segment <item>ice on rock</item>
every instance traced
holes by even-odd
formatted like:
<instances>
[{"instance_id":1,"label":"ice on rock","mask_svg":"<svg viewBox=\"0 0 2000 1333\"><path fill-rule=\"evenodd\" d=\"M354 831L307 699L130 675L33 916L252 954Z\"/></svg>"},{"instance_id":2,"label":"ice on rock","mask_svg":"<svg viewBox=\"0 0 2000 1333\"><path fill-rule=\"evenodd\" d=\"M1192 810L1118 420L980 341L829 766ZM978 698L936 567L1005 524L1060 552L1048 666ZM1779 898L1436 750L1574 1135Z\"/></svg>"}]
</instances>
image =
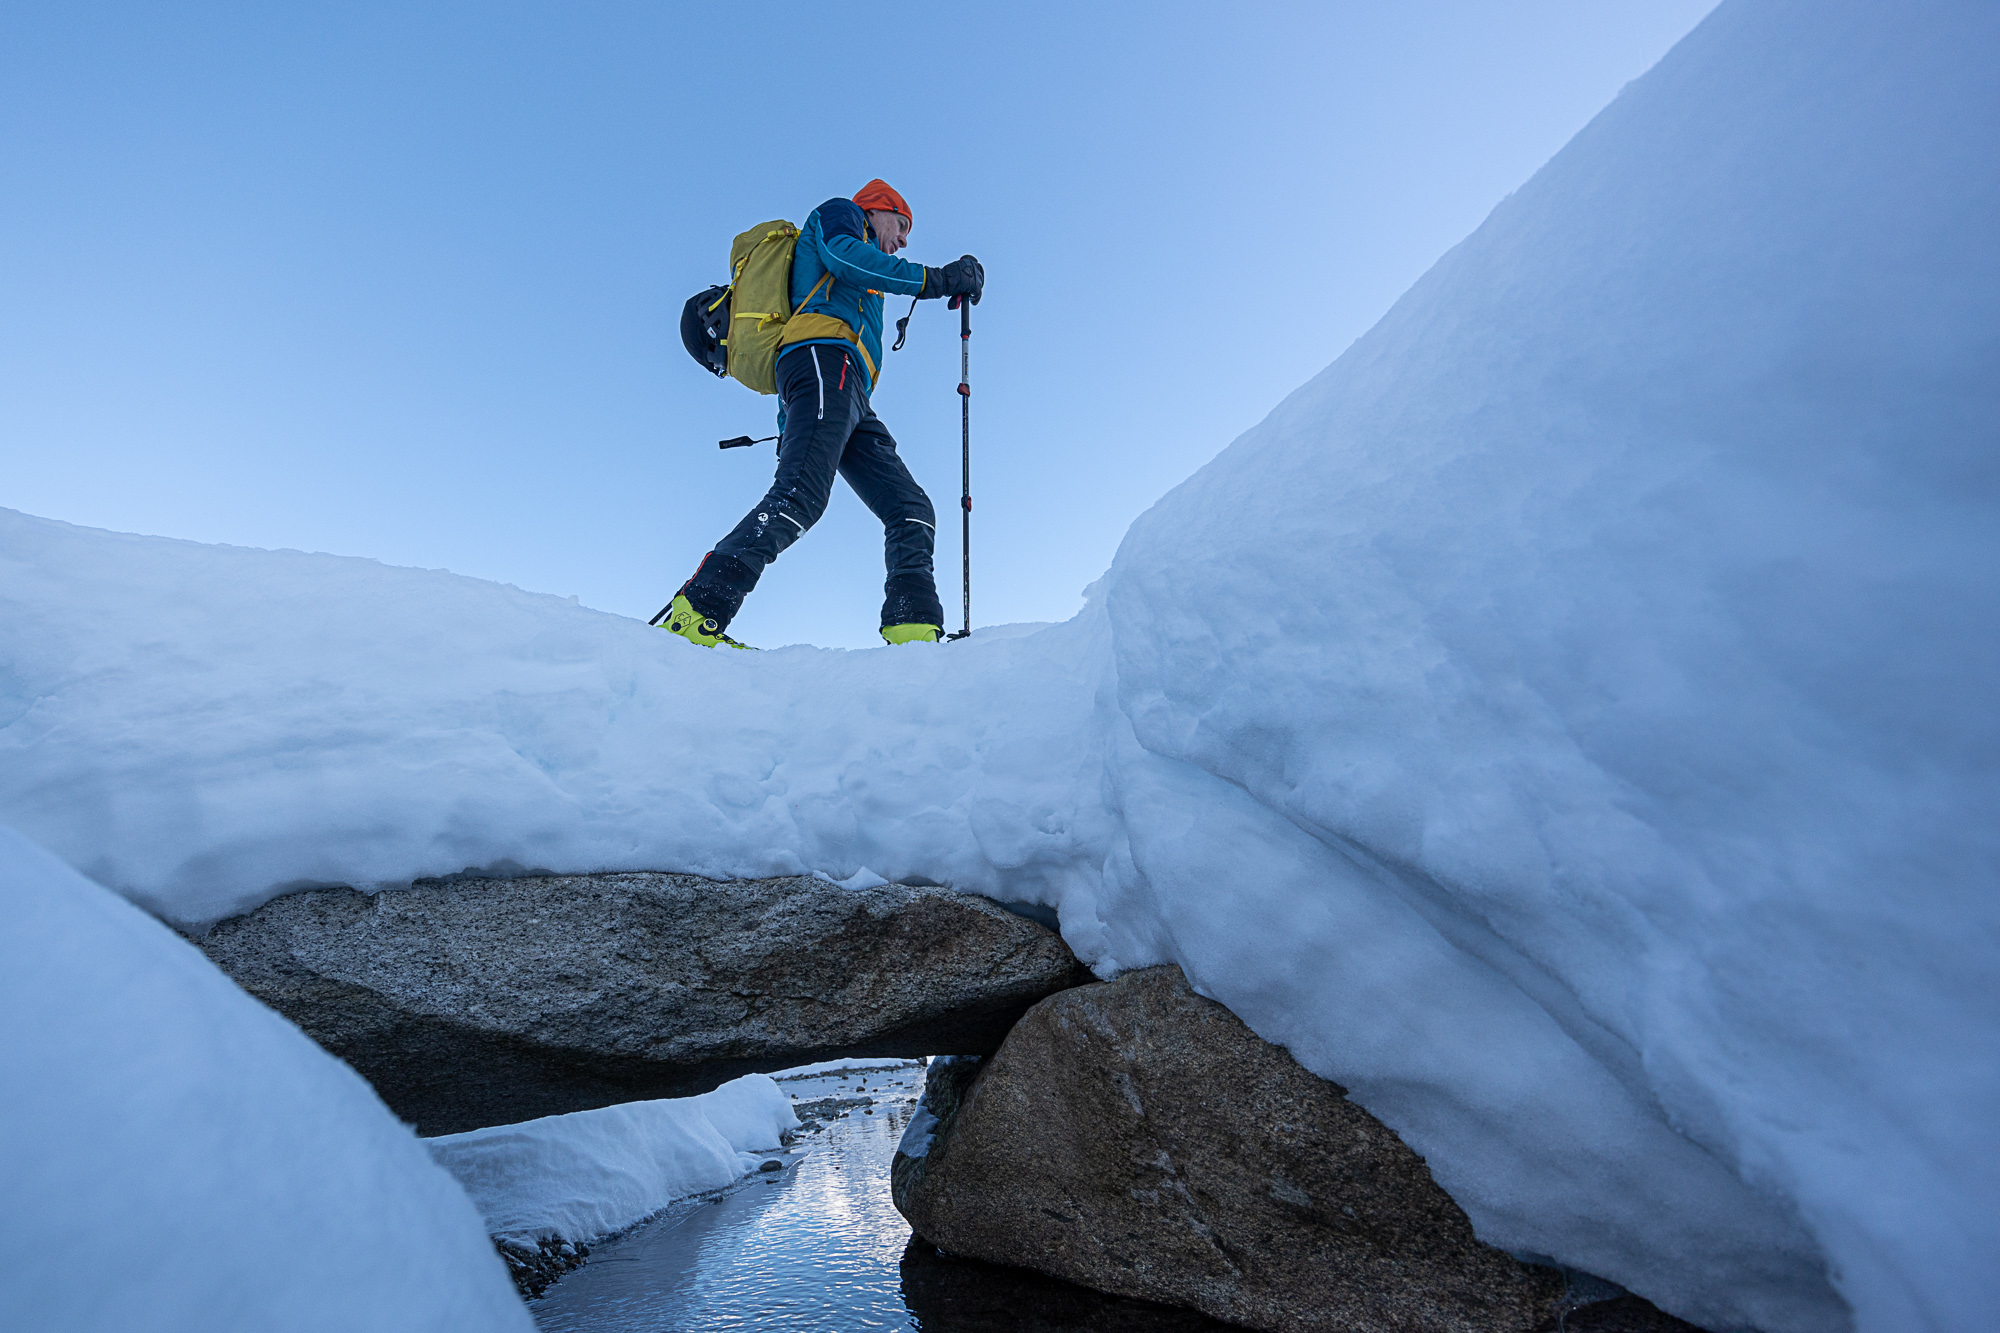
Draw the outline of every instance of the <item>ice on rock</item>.
<instances>
[{"instance_id":1,"label":"ice on rock","mask_svg":"<svg viewBox=\"0 0 2000 1333\"><path fill-rule=\"evenodd\" d=\"M6 1072L0 1099L0 1242L15 1259L0 1269L0 1305L7 1328L87 1333L209 1333L216 1329L356 1330L492 1333L533 1328L472 1204L358 1076L237 987L183 939L2 825L0 829L0 1065Z\"/></svg>"},{"instance_id":2,"label":"ice on rock","mask_svg":"<svg viewBox=\"0 0 2000 1333\"><path fill-rule=\"evenodd\" d=\"M901 1137L896 1151L900 1156L917 1159L926 1157L934 1141L938 1120L927 1104L920 1102L914 1109Z\"/></svg>"},{"instance_id":3,"label":"ice on rock","mask_svg":"<svg viewBox=\"0 0 2000 1333\"><path fill-rule=\"evenodd\" d=\"M305 882L377 885L486 865L927 879L1055 910L1067 940L1102 973L1165 960L1404 1134L1491 1242L1593 1271L1718 1330L1967 1330L2000 1309L2000 893L2000 373L1999 8L1965 1L1728 0L1408 292L1377 328L1137 522L1078 618L927 649L706 654L641 625L507 587L350 559L123 537L0 512L0 813L87 872L176 921L206 921Z\"/></svg>"}]
</instances>

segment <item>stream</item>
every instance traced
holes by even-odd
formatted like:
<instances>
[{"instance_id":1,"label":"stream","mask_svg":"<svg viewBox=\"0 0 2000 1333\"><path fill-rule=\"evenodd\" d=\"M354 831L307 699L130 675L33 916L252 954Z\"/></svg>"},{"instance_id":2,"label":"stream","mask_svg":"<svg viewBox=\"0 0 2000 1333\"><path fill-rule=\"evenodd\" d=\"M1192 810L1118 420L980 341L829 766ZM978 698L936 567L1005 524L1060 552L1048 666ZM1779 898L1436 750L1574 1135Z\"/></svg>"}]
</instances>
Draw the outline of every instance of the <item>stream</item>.
<instances>
[{"instance_id":1,"label":"stream","mask_svg":"<svg viewBox=\"0 0 2000 1333\"><path fill-rule=\"evenodd\" d=\"M680 1330L920 1330L924 1333L1085 1333L1227 1333L1231 1326L1182 1310L1105 1295L1030 1272L948 1257L915 1238L891 1201L888 1168L921 1088L924 1069L914 1064L780 1081L800 1104L871 1099L873 1105L831 1109L823 1129L799 1136L790 1152L768 1156L785 1164L782 1170L755 1174L732 1189L683 1201L617 1237L593 1246L590 1260L529 1305L541 1333L675 1333Z\"/></svg>"}]
</instances>

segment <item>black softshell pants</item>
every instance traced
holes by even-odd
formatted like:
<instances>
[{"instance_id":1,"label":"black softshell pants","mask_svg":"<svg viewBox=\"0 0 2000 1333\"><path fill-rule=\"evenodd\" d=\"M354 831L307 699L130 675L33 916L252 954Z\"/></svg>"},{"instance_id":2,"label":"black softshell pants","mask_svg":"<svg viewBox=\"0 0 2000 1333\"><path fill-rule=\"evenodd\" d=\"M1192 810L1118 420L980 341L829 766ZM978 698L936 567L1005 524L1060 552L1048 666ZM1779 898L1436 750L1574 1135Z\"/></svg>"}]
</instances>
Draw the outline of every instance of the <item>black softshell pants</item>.
<instances>
[{"instance_id":1,"label":"black softshell pants","mask_svg":"<svg viewBox=\"0 0 2000 1333\"><path fill-rule=\"evenodd\" d=\"M886 577L882 625L917 623L942 625L943 615L933 576L935 517L931 502L900 459L895 441L868 405L864 369L853 351L814 343L793 349L780 356L775 371L784 414L775 480L764 498L712 551L683 590L696 610L726 628L766 566L816 523L827 507L836 473L884 524Z\"/></svg>"}]
</instances>

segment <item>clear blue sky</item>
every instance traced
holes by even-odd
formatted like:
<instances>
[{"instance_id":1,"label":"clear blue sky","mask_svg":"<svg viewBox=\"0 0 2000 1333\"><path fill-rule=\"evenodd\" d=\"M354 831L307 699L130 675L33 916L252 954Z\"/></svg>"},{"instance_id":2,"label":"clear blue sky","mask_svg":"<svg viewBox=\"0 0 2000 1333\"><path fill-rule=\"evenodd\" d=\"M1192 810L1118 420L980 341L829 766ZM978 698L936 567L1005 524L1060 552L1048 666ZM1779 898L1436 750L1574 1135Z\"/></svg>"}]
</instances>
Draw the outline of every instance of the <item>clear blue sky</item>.
<instances>
[{"instance_id":1,"label":"clear blue sky","mask_svg":"<svg viewBox=\"0 0 2000 1333\"><path fill-rule=\"evenodd\" d=\"M705 374L680 349L677 316L688 294L722 278L731 235L884 176L913 204L912 258L933 264L976 252L990 275L974 337L975 623L1066 618L1136 515L1343 350L1421 273L1711 8L1710 0L1415 0L1411 3L912 6L442 3L9 5L0 41L0 505L88 525L216 542L337 552L501 580L646 618L769 483L771 446L720 453L718 437L768 433L775 402ZM880 526L842 485L825 520L768 572L734 627L750 643L872 644L881 587ZM874 403L945 519L954 519L959 477L956 320L936 301L919 307L907 349L890 357ZM941 521L939 585L956 620L957 531Z\"/></svg>"}]
</instances>

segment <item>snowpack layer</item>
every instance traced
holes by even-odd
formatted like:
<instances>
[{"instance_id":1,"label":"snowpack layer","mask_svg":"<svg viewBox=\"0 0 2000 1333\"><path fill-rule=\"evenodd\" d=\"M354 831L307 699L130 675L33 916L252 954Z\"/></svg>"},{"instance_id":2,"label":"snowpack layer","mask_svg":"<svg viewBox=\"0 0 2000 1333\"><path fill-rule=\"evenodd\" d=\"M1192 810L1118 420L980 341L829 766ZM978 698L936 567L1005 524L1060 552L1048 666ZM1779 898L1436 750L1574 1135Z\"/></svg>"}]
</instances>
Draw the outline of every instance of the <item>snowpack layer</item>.
<instances>
[{"instance_id":1,"label":"snowpack layer","mask_svg":"<svg viewBox=\"0 0 2000 1333\"><path fill-rule=\"evenodd\" d=\"M75 1333L209 1333L216 1329L381 1330L470 1333L533 1328L468 1198L357 1075L238 988L184 939L2 825L0 829L0 1061L5 1083L0 1096L0 1240L19 1261L0 1266L0 1305L7 1328Z\"/></svg>"},{"instance_id":2,"label":"snowpack layer","mask_svg":"<svg viewBox=\"0 0 2000 1333\"><path fill-rule=\"evenodd\" d=\"M301 884L391 885L469 867L923 878L1057 909L1066 939L1102 974L1165 960L1403 1134L1491 1242L1603 1274L1711 1328L1964 1330L2000 1309L2000 981L2000 734L2000 246L2000 156L2000 11L1985 3L1729 0L1410 291L1374 331L1137 522L1078 618L933 648L707 654L636 623L503 586L341 557L201 546L0 516L0 813L84 871L175 921L204 922Z\"/></svg>"},{"instance_id":3,"label":"snowpack layer","mask_svg":"<svg viewBox=\"0 0 2000 1333\"><path fill-rule=\"evenodd\" d=\"M678 1199L728 1186L759 1165L753 1152L779 1149L784 1131L800 1127L789 1100L770 1076L753 1073L694 1097L641 1101L424 1139L432 1157L461 1183L494 1235L526 1243L550 1235L585 1244L636 1223Z\"/></svg>"}]
</instances>

